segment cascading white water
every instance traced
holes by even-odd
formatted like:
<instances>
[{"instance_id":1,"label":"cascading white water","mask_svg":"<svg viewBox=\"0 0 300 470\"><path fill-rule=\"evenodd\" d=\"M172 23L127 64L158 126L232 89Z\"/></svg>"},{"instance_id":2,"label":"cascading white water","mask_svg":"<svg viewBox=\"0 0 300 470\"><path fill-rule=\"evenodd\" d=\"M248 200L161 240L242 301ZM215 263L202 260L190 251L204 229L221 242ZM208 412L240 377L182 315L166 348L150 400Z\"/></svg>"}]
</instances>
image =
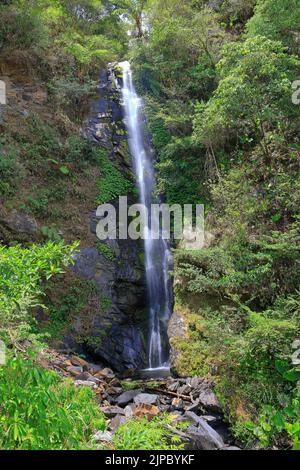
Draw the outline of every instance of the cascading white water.
<instances>
[{"instance_id":1,"label":"cascading white water","mask_svg":"<svg viewBox=\"0 0 300 470\"><path fill-rule=\"evenodd\" d=\"M145 262L149 309L149 331L148 363L150 370L168 366L168 358L169 352L167 336L167 327L171 312L171 297L169 277L169 267L170 253L168 243L161 237L155 240L150 237L145 237ZM151 152L147 152L142 124L142 101L137 95L133 82L132 72L129 61L120 63L123 71L123 80L122 95L125 108L126 126L128 134L130 151L133 159L135 171L140 193L140 203L148 209L148 213L151 214L151 205L155 188L155 175ZM151 220L145 228L146 232L150 233L151 229Z\"/></svg>"}]
</instances>

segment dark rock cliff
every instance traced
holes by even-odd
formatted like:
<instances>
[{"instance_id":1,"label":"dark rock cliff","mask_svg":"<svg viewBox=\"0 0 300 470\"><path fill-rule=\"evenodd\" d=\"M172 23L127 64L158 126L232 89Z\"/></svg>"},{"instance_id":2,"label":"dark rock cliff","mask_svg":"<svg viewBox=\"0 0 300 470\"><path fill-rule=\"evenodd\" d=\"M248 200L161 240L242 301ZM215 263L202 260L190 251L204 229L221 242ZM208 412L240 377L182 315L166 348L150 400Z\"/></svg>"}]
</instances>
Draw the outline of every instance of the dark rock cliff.
<instances>
[{"instance_id":1,"label":"dark rock cliff","mask_svg":"<svg viewBox=\"0 0 300 470\"><path fill-rule=\"evenodd\" d=\"M110 240L106 242L114 256L110 259L101 254L97 248L96 226L98 222L95 209L91 214L90 223L90 232L95 235L95 246L82 249L76 258L74 269L76 273L84 279L95 282L100 301L93 311L79 315L74 319L72 327L65 338L65 344L75 346L78 338L85 349L98 360L103 360L115 369L120 371L140 368L145 365L147 319L146 312L146 291L143 261L143 245L142 241L124 240ZM111 161L128 177L133 179L132 171L123 116L123 110L119 85L118 68L112 67L101 73L97 99L91 103L91 111L86 124L86 135L98 145L107 149ZM128 198L135 202L136 195L132 195ZM117 209L117 201L108 201L114 204Z\"/></svg>"}]
</instances>

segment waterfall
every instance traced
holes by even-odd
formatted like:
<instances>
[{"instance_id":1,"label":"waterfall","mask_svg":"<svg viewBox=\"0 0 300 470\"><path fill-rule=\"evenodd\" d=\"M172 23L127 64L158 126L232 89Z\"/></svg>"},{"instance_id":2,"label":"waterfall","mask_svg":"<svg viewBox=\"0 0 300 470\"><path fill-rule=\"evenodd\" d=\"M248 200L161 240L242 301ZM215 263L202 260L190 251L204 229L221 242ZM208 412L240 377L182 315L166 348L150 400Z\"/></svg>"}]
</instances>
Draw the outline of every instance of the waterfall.
<instances>
[{"instance_id":1,"label":"waterfall","mask_svg":"<svg viewBox=\"0 0 300 470\"><path fill-rule=\"evenodd\" d=\"M148 298L149 320L148 365L150 369L156 369L168 367L169 351L167 329L172 307L169 274L169 264L171 255L167 241L160 235L159 239L153 239L145 236L145 264ZM155 176L152 153L147 150L142 124L142 101L137 94L133 82L132 72L129 62L120 63L123 71L123 80L122 93L125 109L125 119L129 140L129 146L140 194L140 203L148 209L148 213L151 214L151 205L155 188ZM151 222L150 218L144 232L151 234Z\"/></svg>"}]
</instances>

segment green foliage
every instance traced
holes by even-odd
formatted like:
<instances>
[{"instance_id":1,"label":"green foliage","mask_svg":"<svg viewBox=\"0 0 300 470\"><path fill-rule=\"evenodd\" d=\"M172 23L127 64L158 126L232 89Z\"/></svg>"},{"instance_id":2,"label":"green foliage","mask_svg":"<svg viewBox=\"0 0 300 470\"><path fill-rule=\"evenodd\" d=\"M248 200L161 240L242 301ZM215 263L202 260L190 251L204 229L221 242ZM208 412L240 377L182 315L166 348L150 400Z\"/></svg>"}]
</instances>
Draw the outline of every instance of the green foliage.
<instances>
[{"instance_id":1,"label":"green foliage","mask_svg":"<svg viewBox=\"0 0 300 470\"><path fill-rule=\"evenodd\" d=\"M6 144L5 139L0 141L0 195L4 196L8 196L14 193L15 189L19 176L18 167L16 159L16 149L12 146Z\"/></svg>"},{"instance_id":2,"label":"green foliage","mask_svg":"<svg viewBox=\"0 0 300 470\"><path fill-rule=\"evenodd\" d=\"M298 0L259 0L257 3L254 16L250 20L247 25L247 36L252 37L258 35L262 35L274 40L279 40L293 52L299 52L299 46L297 40L297 35L299 35L300 13L300 6Z\"/></svg>"},{"instance_id":3,"label":"green foliage","mask_svg":"<svg viewBox=\"0 0 300 470\"><path fill-rule=\"evenodd\" d=\"M49 214L49 199L50 191L47 189L40 189L35 192L35 195L29 196L26 205L24 205L24 209L26 207L34 214L38 216L45 217Z\"/></svg>"},{"instance_id":4,"label":"green foliage","mask_svg":"<svg viewBox=\"0 0 300 470\"><path fill-rule=\"evenodd\" d=\"M59 375L36 366L32 360L25 360L18 357L9 360L5 367L0 368L0 394L1 398L0 413L1 426L0 431L0 449L31 450L64 450L93 449L91 438L95 431L105 429L105 420L99 408L92 391L85 387L76 389L71 382L60 382Z\"/></svg>"},{"instance_id":5,"label":"green foliage","mask_svg":"<svg viewBox=\"0 0 300 470\"><path fill-rule=\"evenodd\" d=\"M32 0L13 0L10 6L6 5L1 6L0 12L2 20L0 28L0 46L8 53L15 50L23 51L21 55L29 64L34 65L34 58L39 58L40 62L37 72L49 77L54 83L58 82L57 87L61 90L64 84L64 76L67 71L69 77L75 76L73 86L68 95L75 99L75 88L83 94L85 88L83 82L88 80L90 75L96 76L95 70L110 61L114 61L121 57L126 49L128 41L125 25L107 6L107 2L103 3L95 0L81 0L80 5L74 1L56 0L52 3L48 0L40 0L36 3ZM118 30L114 35L109 28L111 24Z\"/></svg>"},{"instance_id":6,"label":"green foliage","mask_svg":"<svg viewBox=\"0 0 300 470\"><path fill-rule=\"evenodd\" d=\"M84 81L80 80L72 75L67 75L62 78L55 78L48 83L48 88L51 98L55 104L63 109L75 122L80 120L82 117L80 111L86 107L89 99L95 95L96 87L96 81L86 77Z\"/></svg>"},{"instance_id":7,"label":"green foliage","mask_svg":"<svg viewBox=\"0 0 300 470\"><path fill-rule=\"evenodd\" d=\"M41 232L46 239L55 243L59 243L62 239L58 229L57 226L53 225L49 226L42 226L41 228Z\"/></svg>"},{"instance_id":8,"label":"green foliage","mask_svg":"<svg viewBox=\"0 0 300 470\"><path fill-rule=\"evenodd\" d=\"M48 43L48 36L47 31L38 13L31 9L22 9L20 10L16 7L1 6L0 9L1 22L0 27L0 46L5 49L19 49L27 51L32 51L36 53L41 53Z\"/></svg>"},{"instance_id":9,"label":"green foliage","mask_svg":"<svg viewBox=\"0 0 300 470\"><path fill-rule=\"evenodd\" d=\"M50 242L43 246L38 246L34 245L28 249L23 248L19 245L8 248L1 246L0 250L0 335L12 342L17 339L24 338L28 332L33 321L32 309L40 304L43 295L42 280L47 280L63 271L63 265L68 265L71 261L71 257L77 247L76 243L70 246Z\"/></svg>"},{"instance_id":10,"label":"green foliage","mask_svg":"<svg viewBox=\"0 0 300 470\"><path fill-rule=\"evenodd\" d=\"M109 159L105 150L99 152L99 163L101 172L101 176L98 182L97 187L98 185L99 194L95 202L100 205L114 200L121 196L126 196L130 192L134 192L135 188L133 182L124 177L120 171L116 167Z\"/></svg>"},{"instance_id":11,"label":"green foliage","mask_svg":"<svg viewBox=\"0 0 300 470\"><path fill-rule=\"evenodd\" d=\"M279 440L283 433L292 441L292 446L293 450L300 450L300 393L299 388L296 388L290 397L285 397L284 407L280 409L269 405L264 407L256 423L252 422L245 423L250 432L258 439L261 446L264 447L268 447L273 442ZM300 373L299 371L298 376L299 378Z\"/></svg>"},{"instance_id":12,"label":"green foliage","mask_svg":"<svg viewBox=\"0 0 300 470\"><path fill-rule=\"evenodd\" d=\"M63 279L54 278L54 280L47 283L47 293L51 292L57 297L54 301L46 303L47 321L37 325L36 332L40 331L44 334L46 334L52 339L61 339L63 333L70 324L74 318L82 313L87 307L91 298L97 296L95 284L93 281L88 282L77 277L74 277L70 286L65 284L60 288L58 284L63 283Z\"/></svg>"},{"instance_id":13,"label":"green foliage","mask_svg":"<svg viewBox=\"0 0 300 470\"><path fill-rule=\"evenodd\" d=\"M254 7L257 0L234 0L236 1L228 0L223 0L219 8L220 20L225 22L227 27L238 31L243 30L247 21L252 16Z\"/></svg>"},{"instance_id":14,"label":"green foliage","mask_svg":"<svg viewBox=\"0 0 300 470\"><path fill-rule=\"evenodd\" d=\"M267 131L276 128L280 129L288 127L291 119L295 119L299 114L299 108L291 106L291 85L300 70L300 61L295 57L287 55L281 43L272 41L261 36L257 36L240 43L234 43L226 45L223 50L223 57L216 67L222 79L215 93L205 107L199 106L196 112L194 134L195 139L200 142L213 143L214 147L221 145L236 132L248 137L256 137L263 147L266 147L265 137Z\"/></svg>"},{"instance_id":15,"label":"green foliage","mask_svg":"<svg viewBox=\"0 0 300 470\"><path fill-rule=\"evenodd\" d=\"M97 244L97 248L100 254L101 254L110 261L114 262L116 259L116 255L114 250L111 246L107 244L102 242L98 242Z\"/></svg>"},{"instance_id":16,"label":"green foliage","mask_svg":"<svg viewBox=\"0 0 300 470\"><path fill-rule=\"evenodd\" d=\"M179 251L176 256L176 269L182 281L179 287L179 292L188 292L196 294L202 294L219 295L231 298L238 292L241 297L254 307L263 307L273 302L278 295L284 295L294 292L299 286L298 266L300 261L299 241L299 223L295 222L288 233L274 232L268 236L262 236L260 240L250 242L245 238L245 234L242 232L229 240L224 240L224 245L215 248L205 249L198 251Z\"/></svg>"},{"instance_id":17,"label":"green foliage","mask_svg":"<svg viewBox=\"0 0 300 470\"><path fill-rule=\"evenodd\" d=\"M157 167L159 173L158 184L158 192L166 194L167 198L169 204L184 204L199 203L205 201L205 195L201 184L203 172L203 168L201 164L201 159L202 149L194 146L189 137L183 138L177 138L173 137L170 143L165 146L161 152L160 157L161 157Z\"/></svg>"},{"instance_id":18,"label":"green foliage","mask_svg":"<svg viewBox=\"0 0 300 470\"><path fill-rule=\"evenodd\" d=\"M166 416L162 416L149 421L145 418L132 420L119 427L114 436L113 442L115 446L116 450L178 450L184 448L179 438L172 435L173 424L170 417ZM178 425L174 427L180 427L180 425Z\"/></svg>"},{"instance_id":19,"label":"green foliage","mask_svg":"<svg viewBox=\"0 0 300 470\"><path fill-rule=\"evenodd\" d=\"M82 136L76 135L71 135L66 142L64 151L65 155L64 160L71 163L76 164L76 166L83 167L87 164L97 164L97 152L95 147L88 139L84 139Z\"/></svg>"},{"instance_id":20,"label":"green foliage","mask_svg":"<svg viewBox=\"0 0 300 470\"><path fill-rule=\"evenodd\" d=\"M153 141L159 159L158 170L158 191L165 194L168 203L194 203L206 200L203 188L205 157L205 150L193 144L191 137L195 100L207 100L217 84L216 67L220 48L226 38L226 34L216 15L211 9L203 7L199 2L177 1L151 1L148 6L148 20L151 26L147 43L138 42L132 52L136 83L139 90L145 97Z\"/></svg>"}]
</instances>

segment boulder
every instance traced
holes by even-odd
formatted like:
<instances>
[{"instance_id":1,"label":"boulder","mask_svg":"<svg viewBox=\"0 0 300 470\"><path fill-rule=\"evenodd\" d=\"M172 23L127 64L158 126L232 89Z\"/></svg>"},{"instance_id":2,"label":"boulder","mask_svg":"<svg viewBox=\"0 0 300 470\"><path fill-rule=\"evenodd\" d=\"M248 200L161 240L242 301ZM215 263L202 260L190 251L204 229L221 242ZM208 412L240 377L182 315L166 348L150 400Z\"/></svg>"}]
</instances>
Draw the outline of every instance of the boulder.
<instances>
[{"instance_id":1,"label":"boulder","mask_svg":"<svg viewBox=\"0 0 300 470\"><path fill-rule=\"evenodd\" d=\"M116 401L119 406L125 406L129 403L133 401L135 397L141 393L141 390L131 390L123 393L118 397Z\"/></svg>"},{"instance_id":2,"label":"boulder","mask_svg":"<svg viewBox=\"0 0 300 470\"><path fill-rule=\"evenodd\" d=\"M134 414L136 407L134 404L129 404L131 405L127 405L124 410L125 414L125 417L129 419L133 418L134 416Z\"/></svg>"},{"instance_id":3,"label":"boulder","mask_svg":"<svg viewBox=\"0 0 300 470\"><path fill-rule=\"evenodd\" d=\"M184 406L184 401L179 398L174 398L172 401L172 406L173 410L183 410Z\"/></svg>"},{"instance_id":4,"label":"boulder","mask_svg":"<svg viewBox=\"0 0 300 470\"><path fill-rule=\"evenodd\" d=\"M126 423L127 422L127 418L125 416L118 414L111 420L108 426L111 431L114 432L122 425Z\"/></svg>"},{"instance_id":5,"label":"boulder","mask_svg":"<svg viewBox=\"0 0 300 470\"><path fill-rule=\"evenodd\" d=\"M159 415L160 414L160 410L157 406L146 404L141 404L136 407L133 412L134 416L139 418L141 417L145 417L149 420Z\"/></svg>"},{"instance_id":6,"label":"boulder","mask_svg":"<svg viewBox=\"0 0 300 470\"><path fill-rule=\"evenodd\" d=\"M77 376L77 380L86 381L93 381L95 384L95 380L91 380L92 378L95 379L95 377L94 377L88 372L83 372ZM100 380L98 379L97 379L98 381Z\"/></svg>"},{"instance_id":7,"label":"boulder","mask_svg":"<svg viewBox=\"0 0 300 470\"><path fill-rule=\"evenodd\" d=\"M108 368L104 368L106 369L101 370L94 375L98 378L106 378L111 379L115 378L115 375L111 369Z\"/></svg>"},{"instance_id":8,"label":"boulder","mask_svg":"<svg viewBox=\"0 0 300 470\"><path fill-rule=\"evenodd\" d=\"M85 370L87 370L90 366L88 362L81 358L77 356L72 356L70 359L71 363L75 366L81 367Z\"/></svg>"},{"instance_id":9,"label":"boulder","mask_svg":"<svg viewBox=\"0 0 300 470\"><path fill-rule=\"evenodd\" d=\"M224 447L224 442L221 436L210 426L202 419L199 417L198 426L191 426L187 429L186 433L189 442L187 448L189 450L218 450Z\"/></svg>"},{"instance_id":10,"label":"boulder","mask_svg":"<svg viewBox=\"0 0 300 470\"><path fill-rule=\"evenodd\" d=\"M93 388L95 387L96 389L96 384L94 382L90 381L76 380L74 383L74 385L77 387L82 386L91 387L89 388Z\"/></svg>"},{"instance_id":11,"label":"boulder","mask_svg":"<svg viewBox=\"0 0 300 470\"><path fill-rule=\"evenodd\" d=\"M100 408L103 413L109 418L113 418L117 415L121 415L125 416L125 410L117 406L106 406Z\"/></svg>"},{"instance_id":12,"label":"boulder","mask_svg":"<svg viewBox=\"0 0 300 470\"><path fill-rule=\"evenodd\" d=\"M89 374L88 381L94 382L95 384L99 384L101 382L100 379L99 379L96 377Z\"/></svg>"},{"instance_id":13,"label":"boulder","mask_svg":"<svg viewBox=\"0 0 300 470\"><path fill-rule=\"evenodd\" d=\"M155 405L158 403L158 399L159 399L158 395L153 394L141 393L134 397L134 403L137 405L142 405L140 404L147 405Z\"/></svg>"},{"instance_id":14,"label":"boulder","mask_svg":"<svg viewBox=\"0 0 300 470\"><path fill-rule=\"evenodd\" d=\"M97 442L111 442L113 437L111 432L105 431L106 432L98 431L93 437L93 439Z\"/></svg>"},{"instance_id":15,"label":"boulder","mask_svg":"<svg viewBox=\"0 0 300 470\"><path fill-rule=\"evenodd\" d=\"M238 447L234 446L228 446L226 447L225 447L219 450L234 451L238 451L243 450Z\"/></svg>"},{"instance_id":16,"label":"boulder","mask_svg":"<svg viewBox=\"0 0 300 470\"><path fill-rule=\"evenodd\" d=\"M188 419L193 425L198 426L202 421L203 423L203 418L201 418L194 413L195 412L187 411L184 415L184 417Z\"/></svg>"},{"instance_id":17,"label":"boulder","mask_svg":"<svg viewBox=\"0 0 300 470\"><path fill-rule=\"evenodd\" d=\"M1 217L1 218L6 226L12 231L16 233L22 233L32 235L37 231L38 227L37 223L34 218L23 212L20 212L14 209L8 214Z\"/></svg>"},{"instance_id":18,"label":"boulder","mask_svg":"<svg viewBox=\"0 0 300 470\"><path fill-rule=\"evenodd\" d=\"M200 403L206 410L219 413L222 413L222 409L220 404L214 392L210 389L206 389L201 392L198 398L198 399Z\"/></svg>"},{"instance_id":19,"label":"boulder","mask_svg":"<svg viewBox=\"0 0 300 470\"><path fill-rule=\"evenodd\" d=\"M83 368L80 366L70 366L66 369L71 375L75 376L79 376L83 371Z\"/></svg>"}]
</instances>

